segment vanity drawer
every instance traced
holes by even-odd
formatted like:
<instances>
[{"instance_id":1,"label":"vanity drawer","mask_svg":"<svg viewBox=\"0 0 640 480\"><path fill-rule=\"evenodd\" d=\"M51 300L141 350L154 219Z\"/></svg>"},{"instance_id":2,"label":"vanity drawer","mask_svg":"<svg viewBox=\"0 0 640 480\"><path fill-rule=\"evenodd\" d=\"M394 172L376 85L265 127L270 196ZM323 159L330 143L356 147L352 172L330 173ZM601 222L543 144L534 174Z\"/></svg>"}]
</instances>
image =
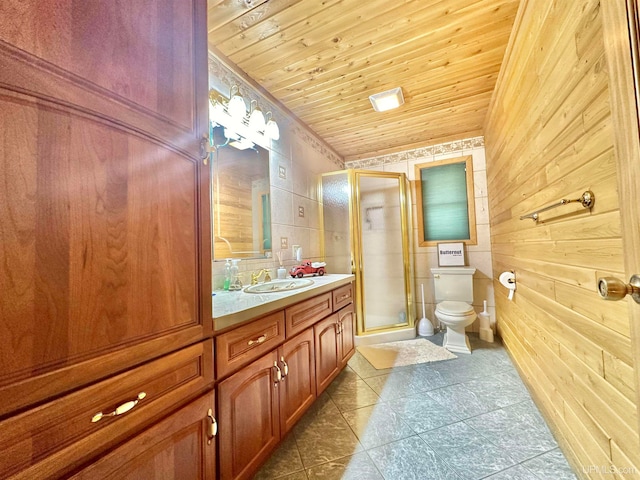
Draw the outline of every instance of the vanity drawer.
<instances>
[{"instance_id":1,"label":"vanity drawer","mask_svg":"<svg viewBox=\"0 0 640 480\"><path fill-rule=\"evenodd\" d=\"M0 478L25 479L66 477L68 473L136 434L148 425L165 416L213 384L213 349L212 340L207 340L170 354L34 408L0 422Z\"/></svg>"},{"instance_id":2,"label":"vanity drawer","mask_svg":"<svg viewBox=\"0 0 640 480\"><path fill-rule=\"evenodd\" d=\"M286 329L287 339L301 332L332 313L332 297L330 292L301 302L285 309L286 323Z\"/></svg>"},{"instance_id":3,"label":"vanity drawer","mask_svg":"<svg viewBox=\"0 0 640 480\"><path fill-rule=\"evenodd\" d=\"M348 284L336 289L332 292L333 294L333 310L334 312L339 310L345 306L353 302L353 291L352 284Z\"/></svg>"},{"instance_id":4,"label":"vanity drawer","mask_svg":"<svg viewBox=\"0 0 640 480\"><path fill-rule=\"evenodd\" d=\"M216 339L216 353L217 379L221 379L236 370L249 363L281 344L285 340L284 311L279 311L220 335Z\"/></svg>"}]
</instances>

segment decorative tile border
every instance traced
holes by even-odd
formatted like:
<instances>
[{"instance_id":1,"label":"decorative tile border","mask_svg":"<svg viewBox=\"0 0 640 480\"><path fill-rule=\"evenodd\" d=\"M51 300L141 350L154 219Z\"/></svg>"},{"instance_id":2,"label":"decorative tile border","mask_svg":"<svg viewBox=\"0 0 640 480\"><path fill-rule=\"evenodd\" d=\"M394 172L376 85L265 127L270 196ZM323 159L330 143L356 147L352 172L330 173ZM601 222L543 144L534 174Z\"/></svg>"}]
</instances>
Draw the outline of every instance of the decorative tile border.
<instances>
[{"instance_id":1,"label":"decorative tile border","mask_svg":"<svg viewBox=\"0 0 640 480\"><path fill-rule=\"evenodd\" d=\"M430 146L420 147L416 149L364 159L345 162L345 168L362 169L376 167L382 165L410 161L431 156L460 152L466 149L476 148L484 146L484 136L474 137Z\"/></svg>"},{"instance_id":2,"label":"decorative tile border","mask_svg":"<svg viewBox=\"0 0 640 480\"><path fill-rule=\"evenodd\" d=\"M321 154L337 166L341 170L345 168L345 164L342 159L331 150L322 142L317 138L309 133L309 131L297 125L292 128L292 132L299 138L312 148Z\"/></svg>"}]
</instances>

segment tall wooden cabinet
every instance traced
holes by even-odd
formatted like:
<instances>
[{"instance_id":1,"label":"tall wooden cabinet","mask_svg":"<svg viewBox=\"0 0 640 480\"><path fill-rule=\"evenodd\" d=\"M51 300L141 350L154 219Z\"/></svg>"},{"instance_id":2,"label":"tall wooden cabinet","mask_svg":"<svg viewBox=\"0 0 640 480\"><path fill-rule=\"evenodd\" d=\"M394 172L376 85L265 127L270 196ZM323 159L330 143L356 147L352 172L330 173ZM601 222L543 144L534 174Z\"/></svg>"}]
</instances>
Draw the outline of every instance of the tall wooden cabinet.
<instances>
[{"instance_id":1,"label":"tall wooden cabinet","mask_svg":"<svg viewBox=\"0 0 640 480\"><path fill-rule=\"evenodd\" d=\"M76 2L69 0L3 0L0 5L0 266L0 438L3 452L17 452L0 458L0 478L25 471L24 478L57 478L83 467L111 447L137 435L212 388L212 333L211 309L209 172L200 152L202 136L207 130L206 0L134 2ZM203 423L209 409L200 409Z\"/></svg>"}]
</instances>

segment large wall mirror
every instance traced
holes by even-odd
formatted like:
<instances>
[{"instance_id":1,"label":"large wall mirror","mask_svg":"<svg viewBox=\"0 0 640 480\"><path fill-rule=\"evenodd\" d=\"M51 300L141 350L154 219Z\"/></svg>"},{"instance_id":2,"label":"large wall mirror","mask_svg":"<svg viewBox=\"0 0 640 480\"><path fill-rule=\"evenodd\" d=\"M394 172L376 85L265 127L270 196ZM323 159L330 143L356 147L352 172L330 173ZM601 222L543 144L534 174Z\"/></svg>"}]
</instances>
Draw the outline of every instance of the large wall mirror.
<instances>
[{"instance_id":1,"label":"large wall mirror","mask_svg":"<svg viewBox=\"0 0 640 480\"><path fill-rule=\"evenodd\" d=\"M214 126L211 133L214 149L212 164L213 259L217 261L229 258L264 258L272 254L269 160L269 153L266 149L245 140L237 139L233 133L221 126Z\"/></svg>"}]
</instances>

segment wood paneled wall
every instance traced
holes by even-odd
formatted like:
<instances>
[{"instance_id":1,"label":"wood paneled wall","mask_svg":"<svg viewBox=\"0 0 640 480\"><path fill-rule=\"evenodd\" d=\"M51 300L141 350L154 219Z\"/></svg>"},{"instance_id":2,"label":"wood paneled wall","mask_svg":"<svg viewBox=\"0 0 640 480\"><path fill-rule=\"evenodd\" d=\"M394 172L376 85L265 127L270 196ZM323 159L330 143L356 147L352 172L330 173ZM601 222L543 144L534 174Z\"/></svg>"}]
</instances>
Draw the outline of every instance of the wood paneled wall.
<instances>
[{"instance_id":1,"label":"wood paneled wall","mask_svg":"<svg viewBox=\"0 0 640 480\"><path fill-rule=\"evenodd\" d=\"M523 0L485 126L489 201L495 278L504 270L515 270L518 288L514 300L508 302L506 289L495 281L498 331L579 476L586 478L637 478L640 473L640 450L629 320L626 302L604 302L596 292L596 277L610 275L624 279L623 257L607 70L602 29L602 17L599 0ZM574 203L541 214L539 223L518 217L564 198L578 198L587 188L595 192L595 206L589 211Z\"/></svg>"}]
</instances>

